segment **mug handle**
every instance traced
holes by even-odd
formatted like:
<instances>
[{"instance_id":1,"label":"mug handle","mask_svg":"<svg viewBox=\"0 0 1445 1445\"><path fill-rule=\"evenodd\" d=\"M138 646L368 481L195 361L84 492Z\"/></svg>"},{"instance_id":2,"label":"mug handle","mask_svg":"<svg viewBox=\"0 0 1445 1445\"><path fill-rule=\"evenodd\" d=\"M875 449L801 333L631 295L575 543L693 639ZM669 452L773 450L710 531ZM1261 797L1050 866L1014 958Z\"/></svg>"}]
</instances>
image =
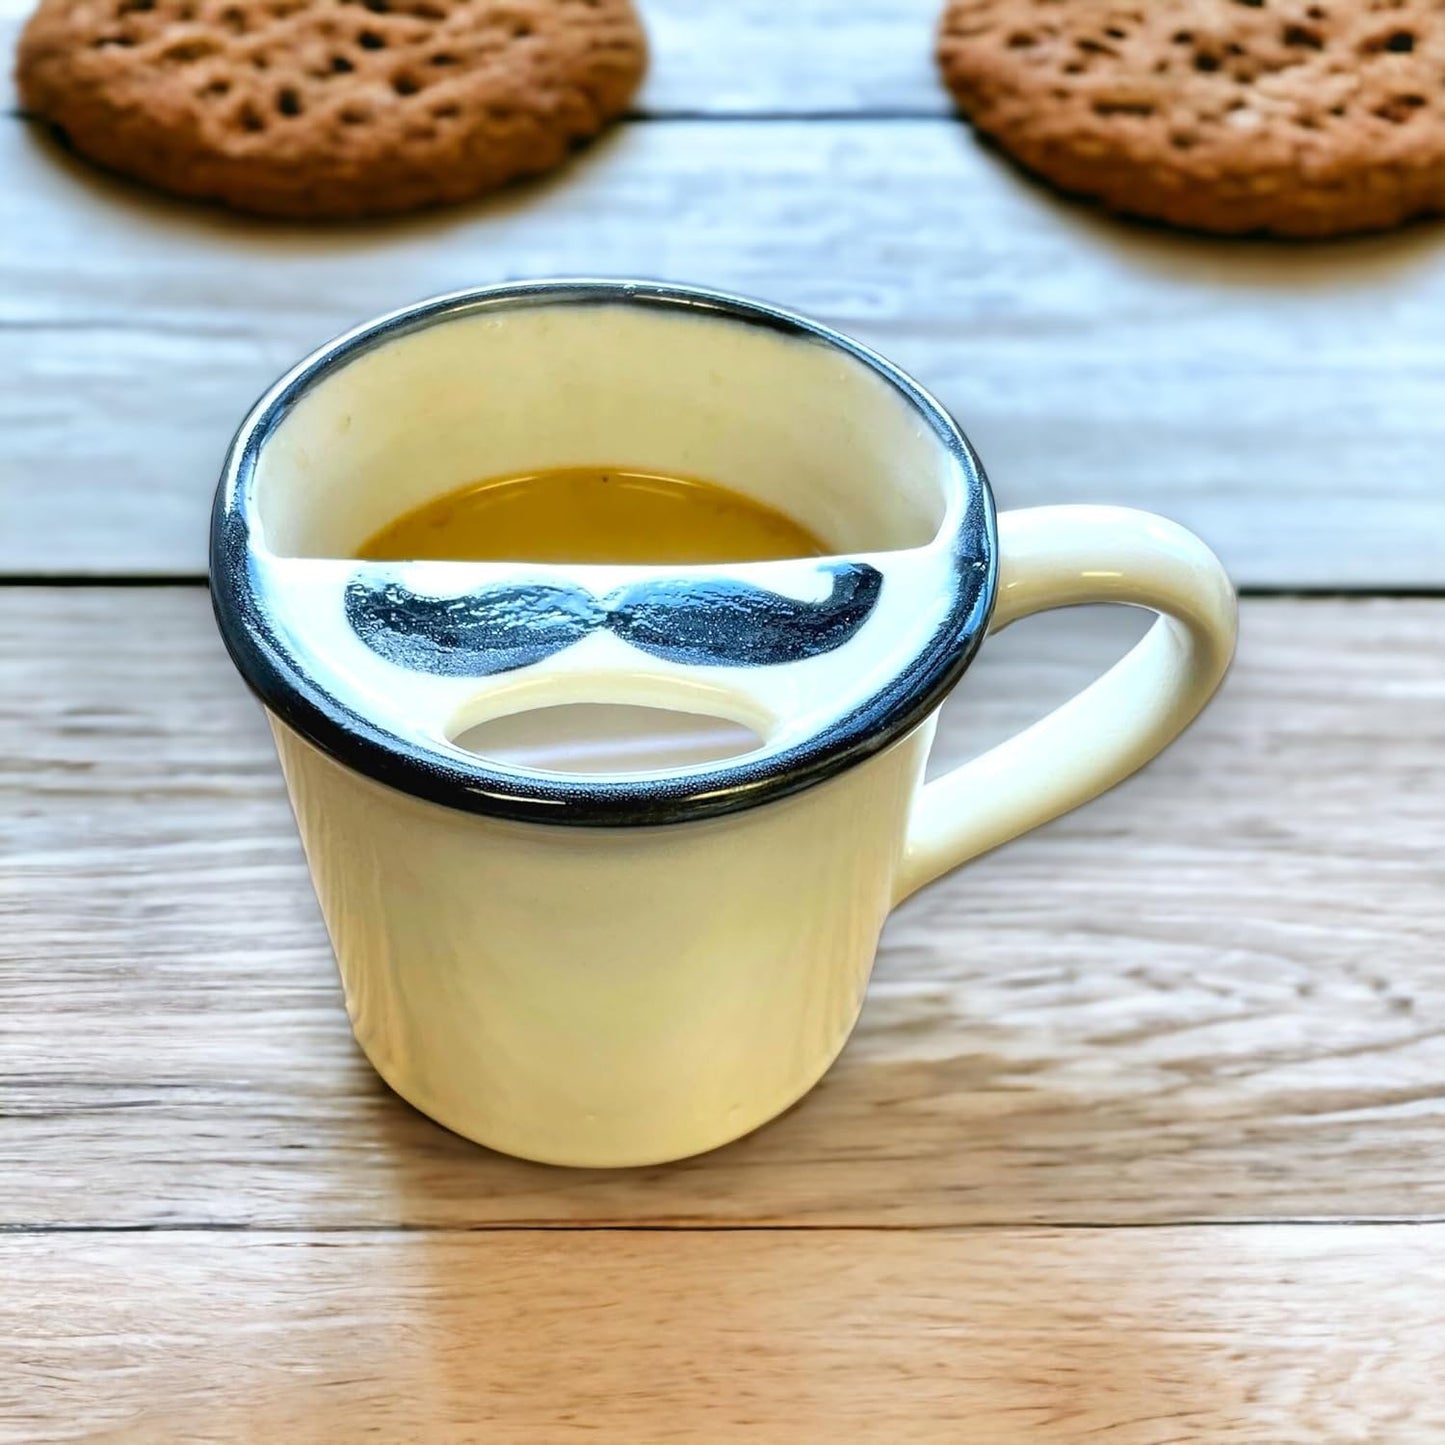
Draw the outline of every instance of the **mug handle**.
<instances>
[{"instance_id":1,"label":"mug handle","mask_svg":"<svg viewBox=\"0 0 1445 1445\"><path fill-rule=\"evenodd\" d=\"M1236 595L1221 563L1199 538L1171 521L1146 512L1102 506L1058 506L1008 512L999 515L999 581L990 632L1045 609L1106 602L1145 607L1161 614L1145 637L1113 668L1041 721L920 789L912 812L896 886L896 903L944 873L1102 794L1153 758L1189 724L1217 689L1231 661L1237 629Z\"/></svg>"}]
</instances>

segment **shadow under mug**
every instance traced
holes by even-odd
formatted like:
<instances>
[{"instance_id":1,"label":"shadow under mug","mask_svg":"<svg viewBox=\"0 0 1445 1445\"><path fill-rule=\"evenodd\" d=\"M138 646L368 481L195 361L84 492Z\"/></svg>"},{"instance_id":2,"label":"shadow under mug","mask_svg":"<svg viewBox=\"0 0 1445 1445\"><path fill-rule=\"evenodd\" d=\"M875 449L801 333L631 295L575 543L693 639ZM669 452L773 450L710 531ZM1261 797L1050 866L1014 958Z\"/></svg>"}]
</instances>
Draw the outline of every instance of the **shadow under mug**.
<instances>
[{"instance_id":1,"label":"shadow under mug","mask_svg":"<svg viewBox=\"0 0 1445 1445\"><path fill-rule=\"evenodd\" d=\"M1108 789L1167 745L1207 702L1226 671L1235 639L1235 595L1218 561L1192 533L1150 514L1104 507L1045 508L997 515L979 462L948 413L897 368L833 331L767 306L691 287L561 280L488 288L422 303L359 328L300 364L260 401L235 438L216 499L211 588L223 637L239 669L266 706L359 1044L390 1087L448 1128L500 1151L555 1164L622 1167L681 1158L727 1143L786 1110L824 1074L853 1029L888 911L929 880ZM400 513L479 477L572 465L603 465L708 478L790 513L836 550L837 557L714 568L666 569L354 561L363 540ZM1119 602L1160 614L1147 636L1112 670L1041 722L936 781L922 783L937 709L987 633L1040 609ZM456 741L480 722L562 702L676 707L745 724L761 741L743 756L626 775L549 772L478 757Z\"/></svg>"}]
</instances>

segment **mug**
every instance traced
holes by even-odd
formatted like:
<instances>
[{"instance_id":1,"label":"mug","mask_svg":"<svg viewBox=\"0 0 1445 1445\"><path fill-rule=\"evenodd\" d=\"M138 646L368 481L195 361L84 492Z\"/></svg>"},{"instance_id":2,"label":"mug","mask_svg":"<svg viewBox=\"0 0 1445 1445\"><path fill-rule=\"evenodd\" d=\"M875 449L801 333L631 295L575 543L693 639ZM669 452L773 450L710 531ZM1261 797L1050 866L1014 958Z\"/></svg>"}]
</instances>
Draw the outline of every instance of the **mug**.
<instances>
[{"instance_id":1,"label":"mug","mask_svg":"<svg viewBox=\"0 0 1445 1445\"><path fill-rule=\"evenodd\" d=\"M508 284L430 300L355 329L302 362L257 403L229 451L212 521L211 590L224 643L267 710L358 1043L387 1084L421 1111L473 1141L528 1159L577 1166L649 1165L713 1149L755 1129L803 1097L839 1054L858 1016L883 923L894 906L934 878L1107 790L1166 746L1207 702L1226 672L1235 639L1235 595L1219 562L1193 534L1152 514L1073 505L997 514L981 465L956 423L921 387L879 356L830 329L764 304L691 287L593 280ZM707 478L791 514L834 549L835 556L707 568L544 567L527 564L355 561L361 542L400 513L481 477L584 464ZM988 633L1040 610L1103 601L1145 607L1160 615L1124 660L1049 717L946 776L922 782L938 708ZM593 776L480 756L460 741L478 723L577 702L670 708L746 726L757 741L736 756Z\"/></svg>"}]
</instances>

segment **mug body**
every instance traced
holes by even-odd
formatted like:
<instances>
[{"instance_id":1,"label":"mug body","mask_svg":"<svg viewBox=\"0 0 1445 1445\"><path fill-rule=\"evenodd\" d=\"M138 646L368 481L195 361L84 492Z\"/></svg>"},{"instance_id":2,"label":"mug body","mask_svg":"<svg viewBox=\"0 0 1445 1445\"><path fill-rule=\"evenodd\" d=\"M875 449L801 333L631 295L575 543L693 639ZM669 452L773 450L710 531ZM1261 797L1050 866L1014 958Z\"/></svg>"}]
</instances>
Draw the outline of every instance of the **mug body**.
<instances>
[{"instance_id":1,"label":"mug body","mask_svg":"<svg viewBox=\"0 0 1445 1445\"><path fill-rule=\"evenodd\" d=\"M272 720L288 788L340 971L354 1034L380 1076L413 1105L456 1132L506 1153L550 1163L586 1166L647 1165L715 1148L767 1122L809 1091L843 1047L858 1014L892 891L908 811L924 762L933 725L926 724L880 755L793 797L723 816L670 826L571 828L471 815L388 788L337 762Z\"/></svg>"},{"instance_id":2,"label":"mug body","mask_svg":"<svg viewBox=\"0 0 1445 1445\"><path fill-rule=\"evenodd\" d=\"M815 1084L842 1047L859 1011L941 700L970 660L989 620L995 575L993 500L968 444L935 402L887 363L824 328L755 303L686 288L583 281L496 288L420 305L359 330L303 363L264 398L236 438L216 506L211 581L223 638L268 712L358 1041L387 1083L420 1109L465 1136L514 1155L569 1165L637 1165L682 1157L729 1142L784 1110ZM414 619L477 615L478 577L446 563L373 577L353 560L366 537L405 511L485 476L590 464L705 478L790 513L838 555L776 566L769 618L804 618L796 661L785 644L760 662L745 634L736 657L711 653L710 614L695 613L698 655L597 630L551 657L454 667L444 634L404 634ZM480 720L576 701L670 706L745 723L763 739L756 751L703 768L592 778L496 766L456 741ZM568 584L604 601L617 579L586 568ZM869 584L836 615L824 612L841 581Z\"/></svg>"}]
</instances>

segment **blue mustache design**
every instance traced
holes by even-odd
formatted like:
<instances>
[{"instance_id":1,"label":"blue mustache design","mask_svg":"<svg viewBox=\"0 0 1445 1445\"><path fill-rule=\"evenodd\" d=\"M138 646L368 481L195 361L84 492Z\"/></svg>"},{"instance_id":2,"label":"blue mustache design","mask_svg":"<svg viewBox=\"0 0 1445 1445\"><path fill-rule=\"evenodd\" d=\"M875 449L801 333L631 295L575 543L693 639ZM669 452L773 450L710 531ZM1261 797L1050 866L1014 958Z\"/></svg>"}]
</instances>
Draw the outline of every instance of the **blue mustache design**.
<instances>
[{"instance_id":1,"label":"blue mustache design","mask_svg":"<svg viewBox=\"0 0 1445 1445\"><path fill-rule=\"evenodd\" d=\"M883 574L865 562L830 562L819 571L832 579L828 596L816 602L801 601L734 579L644 581L620 588L599 599L578 585L562 582L497 584L447 599L418 595L399 582L354 578L345 589L345 615L358 638L378 656L410 670L445 676L487 676L539 663L599 630L607 630L637 649L670 662L706 666L774 666L833 651L854 635L877 605Z\"/></svg>"}]
</instances>

